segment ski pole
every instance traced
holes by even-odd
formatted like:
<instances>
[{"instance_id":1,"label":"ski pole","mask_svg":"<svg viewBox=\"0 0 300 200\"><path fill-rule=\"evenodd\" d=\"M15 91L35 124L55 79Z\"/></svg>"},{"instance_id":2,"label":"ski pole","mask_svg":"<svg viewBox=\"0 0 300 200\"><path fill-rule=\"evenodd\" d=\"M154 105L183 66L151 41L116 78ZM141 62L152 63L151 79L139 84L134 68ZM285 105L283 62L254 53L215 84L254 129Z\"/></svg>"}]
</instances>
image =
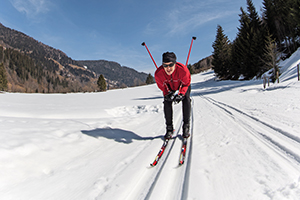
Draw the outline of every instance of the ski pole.
<instances>
[{"instance_id":1,"label":"ski pole","mask_svg":"<svg viewBox=\"0 0 300 200\"><path fill-rule=\"evenodd\" d=\"M153 62L156 67L156 69L158 69L157 65L149 50L146 44L145 43L144 41L141 45L146 47L147 50Z\"/></svg>"},{"instance_id":2,"label":"ski pole","mask_svg":"<svg viewBox=\"0 0 300 200\"><path fill-rule=\"evenodd\" d=\"M189 58L191 50L193 43L194 40L196 40L196 37L192 37L192 39L190 47L188 54L187 60L186 63L186 67L188 64Z\"/></svg>"}]
</instances>

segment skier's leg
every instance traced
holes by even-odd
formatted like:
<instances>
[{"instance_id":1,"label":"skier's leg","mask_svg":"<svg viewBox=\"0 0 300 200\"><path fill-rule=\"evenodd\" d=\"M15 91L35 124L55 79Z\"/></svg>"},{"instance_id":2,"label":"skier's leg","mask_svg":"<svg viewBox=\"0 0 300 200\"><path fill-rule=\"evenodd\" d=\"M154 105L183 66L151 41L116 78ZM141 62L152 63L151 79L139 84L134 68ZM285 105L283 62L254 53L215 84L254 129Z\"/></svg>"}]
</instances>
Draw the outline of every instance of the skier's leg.
<instances>
[{"instance_id":1,"label":"skier's leg","mask_svg":"<svg viewBox=\"0 0 300 200\"><path fill-rule=\"evenodd\" d=\"M190 94L191 90L191 86L190 85L185 95L183 101L182 99L182 104L183 120L184 124L189 123L190 121L191 104Z\"/></svg>"},{"instance_id":2,"label":"skier's leg","mask_svg":"<svg viewBox=\"0 0 300 200\"><path fill-rule=\"evenodd\" d=\"M166 133L165 137L166 139L170 139L172 137L173 131L173 115L172 102L168 101L164 101L164 111L166 127Z\"/></svg>"},{"instance_id":3,"label":"skier's leg","mask_svg":"<svg viewBox=\"0 0 300 200\"><path fill-rule=\"evenodd\" d=\"M172 102L168 101L164 101L164 112L166 125L169 126L173 125L173 115Z\"/></svg>"},{"instance_id":4,"label":"skier's leg","mask_svg":"<svg viewBox=\"0 0 300 200\"><path fill-rule=\"evenodd\" d=\"M191 105L190 93L191 91L191 86L189 86L189 87L182 102L183 121L183 136L185 137L189 137L190 121Z\"/></svg>"}]
</instances>

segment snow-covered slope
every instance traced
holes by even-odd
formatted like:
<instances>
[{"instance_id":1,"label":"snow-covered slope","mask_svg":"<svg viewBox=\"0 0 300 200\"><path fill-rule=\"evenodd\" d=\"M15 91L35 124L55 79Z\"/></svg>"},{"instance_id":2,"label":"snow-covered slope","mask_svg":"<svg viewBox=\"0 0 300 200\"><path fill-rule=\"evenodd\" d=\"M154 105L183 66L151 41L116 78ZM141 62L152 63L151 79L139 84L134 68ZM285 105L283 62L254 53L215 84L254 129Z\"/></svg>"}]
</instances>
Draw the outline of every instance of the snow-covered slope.
<instances>
[{"instance_id":1,"label":"snow-covered slope","mask_svg":"<svg viewBox=\"0 0 300 200\"><path fill-rule=\"evenodd\" d=\"M149 166L159 150L165 130L161 92L153 85L99 93L71 94L18 94L4 93L0 95L0 199L31 199L35 200L48 199L80 200L85 199L202 199L239 199L300 199L300 91L300 84L297 80L296 67L300 60L300 49L291 58L281 63L283 71L280 83L273 84L264 91L261 80L249 81L214 81L213 71L209 71L192 77L193 118L192 137L190 137L187 162L179 168L178 163L181 144L180 137L176 137L168 147L173 150L167 152L156 167ZM181 134L181 105L174 105L174 114L175 134Z\"/></svg>"}]
</instances>

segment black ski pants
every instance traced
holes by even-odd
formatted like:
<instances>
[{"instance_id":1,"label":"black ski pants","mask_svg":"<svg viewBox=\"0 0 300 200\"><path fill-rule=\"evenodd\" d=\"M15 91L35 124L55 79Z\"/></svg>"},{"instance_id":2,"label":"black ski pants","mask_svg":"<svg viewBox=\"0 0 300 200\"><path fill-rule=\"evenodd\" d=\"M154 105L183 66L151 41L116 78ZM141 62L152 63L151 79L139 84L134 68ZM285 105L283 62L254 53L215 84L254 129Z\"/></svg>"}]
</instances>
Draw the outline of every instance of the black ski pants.
<instances>
[{"instance_id":1,"label":"black ski pants","mask_svg":"<svg viewBox=\"0 0 300 200\"><path fill-rule=\"evenodd\" d=\"M183 121L184 124L189 124L190 122L191 104L190 94L191 92L191 87L190 85L182 101L182 105ZM164 110L165 120L167 127L173 126L173 109L172 104L173 102L168 101L164 101Z\"/></svg>"}]
</instances>

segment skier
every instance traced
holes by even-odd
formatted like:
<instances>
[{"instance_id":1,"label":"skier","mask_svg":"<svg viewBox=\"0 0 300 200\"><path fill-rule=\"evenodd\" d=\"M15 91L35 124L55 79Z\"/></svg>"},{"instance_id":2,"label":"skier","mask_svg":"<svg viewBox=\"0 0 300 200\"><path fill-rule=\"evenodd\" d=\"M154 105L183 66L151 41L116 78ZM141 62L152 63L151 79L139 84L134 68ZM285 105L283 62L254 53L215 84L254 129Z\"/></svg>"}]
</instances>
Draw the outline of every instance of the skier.
<instances>
[{"instance_id":1,"label":"skier","mask_svg":"<svg viewBox=\"0 0 300 200\"><path fill-rule=\"evenodd\" d=\"M172 52L165 52L162 56L162 65L156 70L155 74L155 78L158 88L163 91L164 99L164 111L166 127L166 133L164 137L166 139L171 139L174 130L173 125L173 109L172 105L173 101L176 103L182 102L183 124L183 132L182 136L187 139L190 135L189 131L190 127L190 123L191 101L190 97L191 87L190 85L191 81L191 76L189 71L187 67L183 64L176 61L176 55ZM179 90L178 94L175 94L176 90Z\"/></svg>"}]
</instances>

